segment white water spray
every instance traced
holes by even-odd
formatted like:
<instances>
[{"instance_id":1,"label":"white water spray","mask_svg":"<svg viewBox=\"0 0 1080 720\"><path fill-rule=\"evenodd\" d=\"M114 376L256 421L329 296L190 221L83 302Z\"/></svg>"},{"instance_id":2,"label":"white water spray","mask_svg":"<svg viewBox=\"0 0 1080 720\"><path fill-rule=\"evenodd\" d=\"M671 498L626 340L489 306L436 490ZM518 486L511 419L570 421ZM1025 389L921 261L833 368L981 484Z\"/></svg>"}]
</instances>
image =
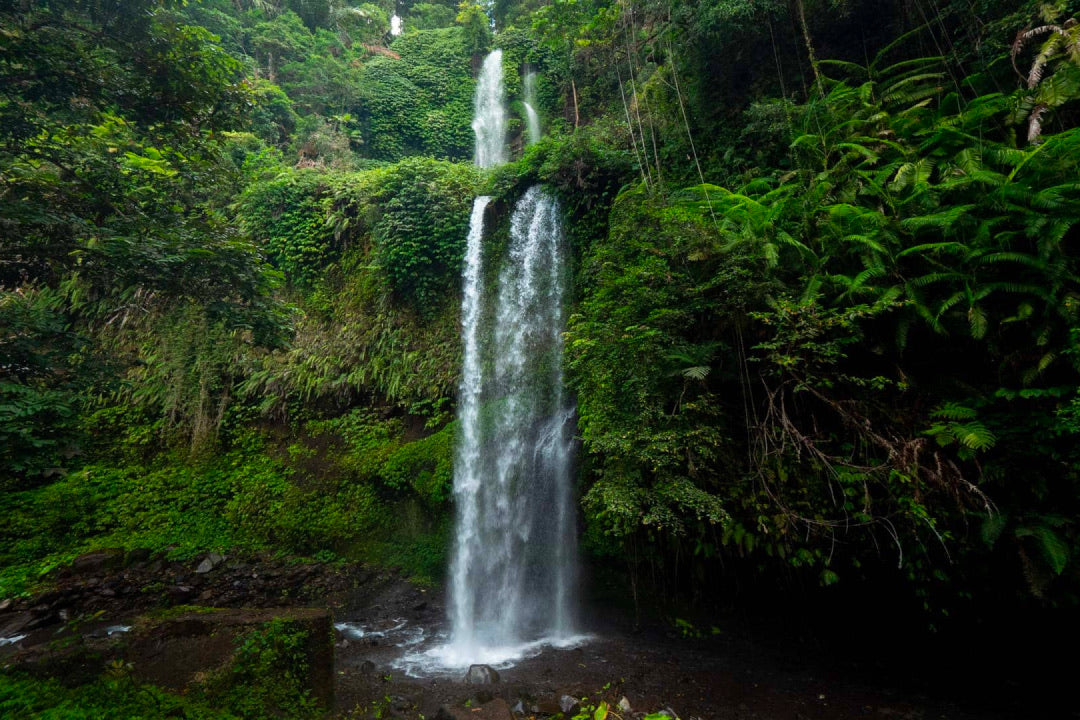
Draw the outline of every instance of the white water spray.
<instances>
[{"instance_id":1,"label":"white water spray","mask_svg":"<svg viewBox=\"0 0 1080 720\"><path fill-rule=\"evenodd\" d=\"M485 58L477 83L474 105L474 117L472 125L475 135L475 164L482 168L490 168L507 161L506 141L506 115L501 50L494 50Z\"/></svg>"},{"instance_id":2,"label":"white water spray","mask_svg":"<svg viewBox=\"0 0 1080 720\"><path fill-rule=\"evenodd\" d=\"M540 118L535 109L536 105L535 88L535 84L536 76L534 72L527 72L523 78L523 105L526 115L526 125L528 137L528 144L536 144L541 138Z\"/></svg>"}]
</instances>

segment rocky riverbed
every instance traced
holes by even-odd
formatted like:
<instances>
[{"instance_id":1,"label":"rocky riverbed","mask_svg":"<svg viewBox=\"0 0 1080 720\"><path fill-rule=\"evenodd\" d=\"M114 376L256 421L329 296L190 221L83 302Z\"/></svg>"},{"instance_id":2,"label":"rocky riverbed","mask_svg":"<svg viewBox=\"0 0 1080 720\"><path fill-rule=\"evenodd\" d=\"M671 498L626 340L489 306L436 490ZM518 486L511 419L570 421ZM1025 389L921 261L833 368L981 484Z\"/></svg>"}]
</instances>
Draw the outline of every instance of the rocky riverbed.
<instances>
[{"instance_id":1,"label":"rocky riverbed","mask_svg":"<svg viewBox=\"0 0 1080 720\"><path fill-rule=\"evenodd\" d=\"M178 691L228 660L238 634L278 616L308 629L309 687L314 697L339 717L461 718L509 720L574 715L605 702L623 720L658 713L688 719L836 720L874 718L882 720L970 720L999 716L890 687L887 677L879 683L855 679L850 669L762 647L749 639L721 631L706 638L683 638L661 625L636 631L628 620L605 606L593 608L590 636L573 646L536 648L509 666L496 667L483 682L466 682L464 669L435 671L409 661L445 634L445 609L438 589L418 587L392 572L360 567L292 562L255 557L242 559L211 555L189 562L172 562L140 552L105 551L81 557L54 575L52 588L31 598L0 601L0 661L7 667L76 682L91 679L117 660L128 664L138 679Z\"/></svg>"}]
</instances>

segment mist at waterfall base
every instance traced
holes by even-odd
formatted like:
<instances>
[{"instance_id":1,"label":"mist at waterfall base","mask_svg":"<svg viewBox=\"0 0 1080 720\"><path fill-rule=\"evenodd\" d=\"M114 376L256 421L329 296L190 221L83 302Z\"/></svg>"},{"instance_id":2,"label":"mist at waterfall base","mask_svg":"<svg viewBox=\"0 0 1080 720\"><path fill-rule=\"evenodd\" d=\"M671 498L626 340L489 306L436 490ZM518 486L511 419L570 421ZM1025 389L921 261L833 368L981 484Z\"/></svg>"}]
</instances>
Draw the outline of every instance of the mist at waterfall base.
<instances>
[{"instance_id":1,"label":"mist at waterfall base","mask_svg":"<svg viewBox=\"0 0 1080 720\"><path fill-rule=\"evenodd\" d=\"M455 528L449 586L449 633L438 637L439 644L405 654L394 665L413 676L463 669L472 663L506 667L549 646L570 647L588 639L575 631L576 529L572 491L575 405L565 394L562 364L565 296L568 283L561 209L554 195L534 185L517 201L511 214L508 245L498 258L484 253L485 217L491 198L476 197L470 220L462 278L462 328L463 362L457 409L459 426L454 469ZM489 168L506 160L506 121L501 52L493 51L483 63L476 96L476 165Z\"/></svg>"}]
</instances>

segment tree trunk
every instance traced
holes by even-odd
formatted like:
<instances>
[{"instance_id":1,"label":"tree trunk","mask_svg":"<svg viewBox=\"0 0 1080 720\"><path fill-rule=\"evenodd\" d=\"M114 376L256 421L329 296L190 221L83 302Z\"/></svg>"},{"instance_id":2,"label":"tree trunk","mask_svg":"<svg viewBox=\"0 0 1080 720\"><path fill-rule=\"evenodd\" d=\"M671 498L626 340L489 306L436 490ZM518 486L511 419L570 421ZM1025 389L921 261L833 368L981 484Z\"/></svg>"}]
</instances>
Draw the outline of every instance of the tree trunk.
<instances>
[{"instance_id":1,"label":"tree trunk","mask_svg":"<svg viewBox=\"0 0 1080 720\"><path fill-rule=\"evenodd\" d=\"M571 78L572 93L574 109L574 127L577 128L579 124L579 114L578 99L575 82L573 78Z\"/></svg>"},{"instance_id":2,"label":"tree trunk","mask_svg":"<svg viewBox=\"0 0 1080 720\"><path fill-rule=\"evenodd\" d=\"M796 9L805 43L807 47L809 59L817 86L820 94L824 95L824 89L821 82L816 55L808 27L804 7L803 0L795 0Z\"/></svg>"}]
</instances>

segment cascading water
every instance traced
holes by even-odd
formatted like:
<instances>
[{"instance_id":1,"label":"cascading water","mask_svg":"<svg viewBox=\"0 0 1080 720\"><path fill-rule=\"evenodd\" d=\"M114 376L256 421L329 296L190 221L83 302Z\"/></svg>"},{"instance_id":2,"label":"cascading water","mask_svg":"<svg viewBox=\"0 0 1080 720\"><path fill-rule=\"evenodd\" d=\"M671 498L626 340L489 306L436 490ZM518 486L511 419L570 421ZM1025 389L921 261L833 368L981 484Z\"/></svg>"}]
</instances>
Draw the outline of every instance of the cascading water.
<instances>
[{"instance_id":1,"label":"cascading water","mask_svg":"<svg viewBox=\"0 0 1080 720\"><path fill-rule=\"evenodd\" d=\"M483 249L484 219L490 197L474 199L463 270L462 326L463 366L457 413L459 429L454 468L454 496L457 515L450 584L450 638L446 644L402 658L398 666L413 674L479 663L504 665L542 646L575 644L573 602L576 573L576 533L572 501L572 434L575 409L563 390L562 357L566 277L560 207L552 195L535 185L518 201L511 216L509 243L498 270L494 293L486 292ZM476 90L476 164L484 168L505 160L505 115L499 50L487 57Z\"/></svg>"},{"instance_id":2,"label":"cascading water","mask_svg":"<svg viewBox=\"0 0 1080 720\"><path fill-rule=\"evenodd\" d=\"M502 50L495 50L485 58L478 78L474 103L474 117L472 125L475 135L475 163L482 168L490 168L507 161L505 93L502 66Z\"/></svg>"},{"instance_id":3,"label":"cascading water","mask_svg":"<svg viewBox=\"0 0 1080 720\"><path fill-rule=\"evenodd\" d=\"M527 72L523 78L523 105L526 115L526 125L528 137L528 144L536 144L541 138L541 133L540 120L536 110L535 84L536 76L534 72Z\"/></svg>"},{"instance_id":4,"label":"cascading water","mask_svg":"<svg viewBox=\"0 0 1080 720\"><path fill-rule=\"evenodd\" d=\"M529 189L514 208L506 257L499 273L488 347L476 343L478 317L470 291L463 302L463 330L466 357L461 392L461 432L455 469L455 499L458 510L451 604L452 633L450 649L459 658L473 662L502 662L522 651L521 645L564 640L572 635L575 531L571 509L572 407L564 397L562 367L563 304L565 288L560 210L554 197L537 186ZM474 266L471 232L465 283L481 275L478 260Z\"/></svg>"},{"instance_id":5,"label":"cascading water","mask_svg":"<svg viewBox=\"0 0 1080 720\"><path fill-rule=\"evenodd\" d=\"M470 221L463 274L462 320L463 368L459 391L457 414L460 430L454 468L454 492L457 499L457 523L459 528L454 549L451 594L453 608L451 620L453 628L468 627L474 614L474 598L468 589L469 578L467 573L459 571L472 566L472 554L476 549L459 529L463 526L472 528L478 521L479 504L470 501L478 492L480 485L480 401L483 382L479 339L482 302L482 253L483 217L490 200L486 195L475 198Z\"/></svg>"}]
</instances>

